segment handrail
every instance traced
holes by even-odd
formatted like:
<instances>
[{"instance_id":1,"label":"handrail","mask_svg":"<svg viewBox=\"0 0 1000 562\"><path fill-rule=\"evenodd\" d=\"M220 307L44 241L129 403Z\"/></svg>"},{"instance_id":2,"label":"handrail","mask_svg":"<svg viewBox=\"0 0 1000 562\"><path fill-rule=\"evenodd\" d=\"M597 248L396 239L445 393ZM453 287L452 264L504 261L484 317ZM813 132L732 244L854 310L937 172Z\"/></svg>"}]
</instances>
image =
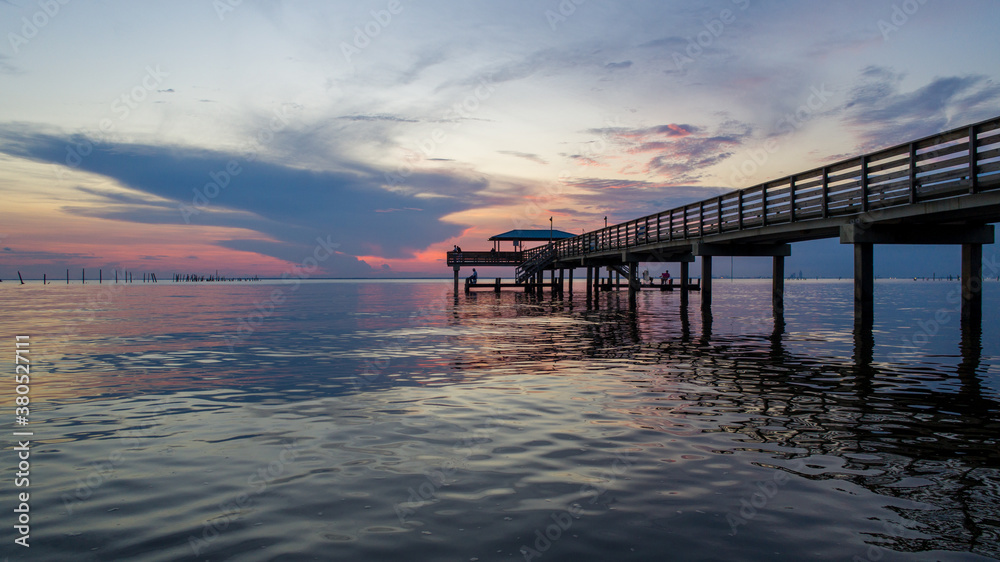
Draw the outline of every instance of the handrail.
<instances>
[{"instance_id":1,"label":"handrail","mask_svg":"<svg viewBox=\"0 0 1000 562\"><path fill-rule=\"evenodd\" d=\"M600 251L626 249L668 241L689 239L786 223L795 223L834 217L847 217L937 199L952 197L1000 188L1000 116L788 176L593 231L522 252L525 263L552 247L561 258L576 257Z\"/></svg>"},{"instance_id":2,"label":"handrail","mask_svg":"<svg viewBox=\"0 0 1000 562\"><path fill-rule=\"evenodd\" d=\"M509 265L512 263L520 263L524 261L523 252L519 251L465 251L461 252L449 251L446 254L446 261L447 265L461 265L465 264L480 265Z\"/></svg>"},{"instance_id":3,"label":"handrail","mask_svg":"<svg viewBox=\"0 0 1000 562\"><path fill-rule=\"evenodd\" d=\"M555 260L558 255L553 243L537 248L543 251L535 253L515 269L515 278L518 283L522 282L530 275L536 273L550 263Z\"/></svg>"}]
</instances>

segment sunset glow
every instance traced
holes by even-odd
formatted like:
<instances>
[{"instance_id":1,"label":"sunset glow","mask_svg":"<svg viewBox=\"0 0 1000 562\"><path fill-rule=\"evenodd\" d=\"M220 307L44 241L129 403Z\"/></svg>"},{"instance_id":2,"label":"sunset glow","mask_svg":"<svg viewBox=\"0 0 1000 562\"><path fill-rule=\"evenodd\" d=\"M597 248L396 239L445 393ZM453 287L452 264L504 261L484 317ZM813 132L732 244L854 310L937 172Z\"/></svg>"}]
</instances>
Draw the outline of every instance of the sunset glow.
<instances>
[{"instance_id":1,"label":"sunset glow","mask_svg":"<svg viewBox=\"0 0 1000 562\"><path fill-rule=\"evenodd\" d=\"M549 217L574 234L661 210L1000 114L996 32L1000 11L994 1L904 3L905 11L891 1L777 4L743 0L626 4L591 2L476 4L379 2L176 2L156 5L67 3L40 28L30 23L40 8L32 3L0 5L0 28L8 39L0 49L4 104L0 104L0 277L62 275L65 269L142 270L165 276L180 270L277 277L324 245L337 248L320 266L319 277L448 276L441 255L455 244L485 250L488 236L514 228L547 228Z\"/></svg>"}]
</instances>

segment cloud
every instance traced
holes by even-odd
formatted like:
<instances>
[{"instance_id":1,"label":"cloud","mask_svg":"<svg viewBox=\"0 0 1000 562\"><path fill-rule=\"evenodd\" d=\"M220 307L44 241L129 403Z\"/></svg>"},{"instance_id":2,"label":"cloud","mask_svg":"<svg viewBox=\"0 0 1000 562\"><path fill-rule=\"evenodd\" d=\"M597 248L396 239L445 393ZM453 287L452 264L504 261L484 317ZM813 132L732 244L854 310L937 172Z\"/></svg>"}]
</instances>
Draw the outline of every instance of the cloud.
<instances>
[{"instance_id":1,"label":"cloud","mask_svg":"<svg viewBox=\"0 0 1000 562\"><path fill-rule=\"evenodd\" d=\"M630 60L625 60L627 61L609 63L605 65L605 69L613 70L626 69L632 66L633 62Z\"/></svg>"},{"instance_id":2,"label":"cloud","mask_svg":"<svg viewBox=\"0 0 1000 562\"><path fill-rule=\"evenodd\" d=\"M805 51L806 58L812 60L824 58L830 58L845 51L855 53L884 44L884 37L875 29L862 29L850 31L839 28L836 32L832 32L824 38L816 42Z\"/></svg>"},{"instance_id":3,"label":"cloud","mask_svg":"<svg viewBox=\"0 0 1000 562\"><path fill-rule=\"evenodd\" d=\"M521 158L544 165L549 163L543 159L539 156L535 154L527 153L516 151L498 151L498 153L506 155L513 156Z\"/></svg>"},{"instance_id":4,"label":"cloud","mask_svg":"<svg viewBox=\"0 0 1000 562\"><path fill-rule=\"evenodd\" d=\"M104 190L85 187L78 185L75 189L80 192L93 196L106 203L111 204L119 204L149 206L169 207L169 202L150 197L144 196L140 194L118 191Z\"/></svg>"},{"instance_id":5,"label":"cloud","mask_svg":"<svg viewBox=\"0 0 1000 562\"><path fill-rule=\"evenodd\" d=\"M651 142L656 142L665 138L683 137L700 132L704 129L688 124L667 124L653 127L633 129L620 127L593 129L587 131L588 133L602 136L609 135L621 139L629 139L645 145Z\"/></svg>"},{"instance_id":6,"label":"cloud","mask_svg":"<svg viewBox=\"0 0 1000 562\"><path fill-rule=\"evenodd\" d=\"M48 252L49 251L27 250L15 250L6 246L3 251L11 257L18 259L18 264L10 264L13 265L26 264L34 262L45 262L64 263L68 262L77 263L81 261L92 260L97 259L93 254L83 253Z\"/></svg>"},{"instance_id":7,"label":"cloud","mask_svg":"<svg viewBox=\"0 0 1000 562\"><path fill-rule=\"evenodd\" d=\"M858 83L852 88L840 110L845 114L846 123L858 132L862 140L862 150L870 150L926 136L967 123L981 120L994 115L997 102L1000 101L1000 86L984 75L938 77L916 90L901 91L905 74L885 67L870 66L862 70Z\"/></svg>"},{"instance_id":8,"label":"cloud","mask_svg":"<svg viewBox=\"0 0 1000 562\"><path fill-rule=\"evenodd\" d=\"M396 122L415 123L419 122L418 120L410 119L388 114L378 114L366 115L360 114L362 115L347 115L338 117L338 119L353 121L383 121Z\"/></svg>"},{"instance_id":9,"label":"cloud","mask_svg":"<svg viewBox=\"0 0 1000 562\"><path fill-rule=\"evenodd\" d=\"M645 181L632 181L605 178L585 177L563 180L574 190L565 196L574 217L583 222L602 223L603 216L608 215L610 224L629 220L646 215L654 214L725 193L732 189L721 187L707 187L675 185ZM609 207L609 199L613 199L613 205ZM607 190L614 190L613 195Z\"/></svg>"},{"instance_id":10,"label":"cloud","mask_svg":"<svg viewBox=\"0 0 1000 562\"><path fill-rule=\"evenodd\" d=\"M615 179L595 178L577 178L575 179L566 180L567 184L573 186L593 190L636 188L645 188L658 187L661 185L643 181L635 181Z\"/></svg>"},{"instance_id":11,"label":"cloud","mask_svg":"<svg viewBox=\"0 0 1000 562\"><path fill-rule=\"evenodd\" d=\"M735 121L728 121L721 124L713 133L709 134L707 128L695 125L674 123L642 128L615 127L598 129L592 129L587 133L599 135L609 140L611 144L626 154L643 157L644 162L639 170L625 173L651 174L663 179L663 183L677 185L694 183L704 176L706 170L732 156L736 148L752 136L751 125Z\"/></svg>"},{"instance_id":12,"label":"cloud","mask_svg":"<svg viewBox=\"0 0 1000 562\"><path fill-rule=\"evenodd\" d=\"M425 70L436 65L449 60L449 54L445 49L438 47L431 47L420 51L416 54L415 59L412 64L399 75L398 80L399 84L410 84L419 79Z\"/></svg>"},{"instance_id":13,"label":"cloud","mask_svg":"<svg viewBox=\"0 0 1000 562\"><path fill-rule=\"evenodd\" d=\"M82 203L64 209L75 214L132 222L166 224L195 224L246 228L255 232L244 239L218 241L220 246L260 253L298 263L312 253L317 238L340 243L339 251L349 255L379 255L385 258L408 258L434 243L462 234L462 226L442 222L439 218L474 206L477 192L489 185L485 178L452 171L414 172L394 191L387 190L385 172L343 158L333 164L341 171L318 171L257 160L249 160L243 155L188 147L123 144L113 145L99 142L77 163L77 169L105 176L134 191L133 195L78 187L78 192L103 200L101 205ZM66 164L67 147L82 143L86 139L44 132L30 125L0 124L0 152L45 163ZM378 212L396 208L407 212ZM351 260L333 260L342 266ZM227 166L238 173L226 172Z\"/></svg>"}]
</instances>

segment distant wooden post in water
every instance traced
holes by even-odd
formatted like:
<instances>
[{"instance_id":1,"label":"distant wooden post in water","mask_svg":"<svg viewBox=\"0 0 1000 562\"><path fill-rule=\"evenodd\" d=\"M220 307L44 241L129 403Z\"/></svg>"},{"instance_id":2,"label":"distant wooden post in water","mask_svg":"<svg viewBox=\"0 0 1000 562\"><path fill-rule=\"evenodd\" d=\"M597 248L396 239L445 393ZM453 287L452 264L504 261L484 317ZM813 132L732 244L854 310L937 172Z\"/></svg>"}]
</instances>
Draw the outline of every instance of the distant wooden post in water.
<instances>
[{"instance_id":1,"label":"distant wooden post in water","mask_svg":"<svg viewBox=\"0 0 1000 562\"><path fill-rule=\"evenodd\" d=\"M20 282L22 285L25 284L21 275L20 271L18 271L18 275Z\"/></svg>"}]
</instances>

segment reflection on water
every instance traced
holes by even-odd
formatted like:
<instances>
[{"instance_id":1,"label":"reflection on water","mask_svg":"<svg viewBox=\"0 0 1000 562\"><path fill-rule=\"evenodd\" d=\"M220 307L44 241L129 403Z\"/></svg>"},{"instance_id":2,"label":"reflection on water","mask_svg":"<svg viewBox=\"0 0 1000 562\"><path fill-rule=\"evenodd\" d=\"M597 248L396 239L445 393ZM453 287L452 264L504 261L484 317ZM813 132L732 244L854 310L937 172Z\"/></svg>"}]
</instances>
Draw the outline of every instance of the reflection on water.
<instances>
[{"instance_id":1,"label":"reflection on water","mask_svg":"<svg viewBox=\"0 0 1000 562\"><path fill-rule=\"evenodd\" d=\"M630 312L625 292L600 294L599 307L587 307L582 297L540 298L513 292L452 296L449 283L321 282L286 285L132 286L90 303L95 286L2 287L3 333L31 333L36 362L32 393L32 556L4 547L11 558L300 560L305 559L623 560L1000 559L1000 322L988 311L982 328L961 327L948 302L954 283L879 282L873 330L853 330L850 283L789 282L783 318L772 319L768 282L717 282L710 316L701 315L697 293L684 305L677 293L643 292ZM996 310L998 287L986 285L984 307ZM9 475L14 467L9 449L2 462Z\"/></svg>"}]
</instances>

